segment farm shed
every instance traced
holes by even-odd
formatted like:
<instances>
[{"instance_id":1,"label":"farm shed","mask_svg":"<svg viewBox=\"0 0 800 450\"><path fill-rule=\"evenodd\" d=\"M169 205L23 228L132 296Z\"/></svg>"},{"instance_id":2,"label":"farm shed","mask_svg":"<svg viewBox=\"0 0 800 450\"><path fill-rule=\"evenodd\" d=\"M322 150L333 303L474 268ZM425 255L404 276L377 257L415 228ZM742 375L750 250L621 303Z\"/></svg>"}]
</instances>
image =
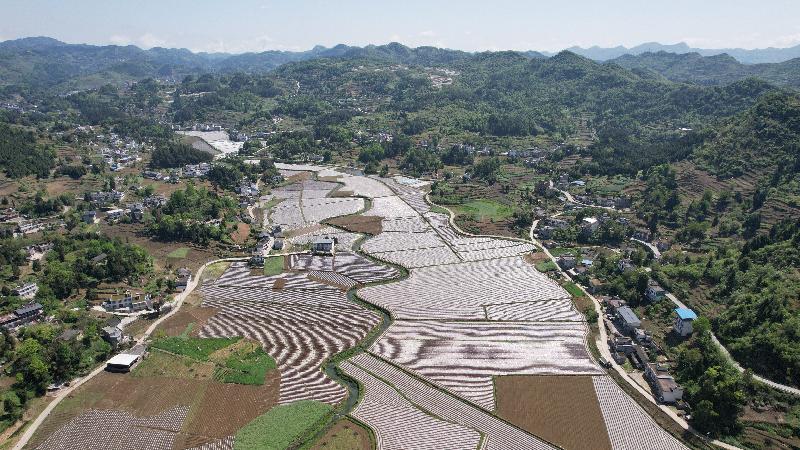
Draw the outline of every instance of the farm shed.
<instances>
[{"instance_id":1,"label":"farm shed","mask_svg":"<svg viewBox=\"0 0 800 450\"><path fill-rule=\"evenodd\" d=\"M118 354L108 360L106 366L106 370L110 372L120 372L124 373L129 372L139 359L141 357L138 355L126 354Z\"/></svg>"}]
</instances>

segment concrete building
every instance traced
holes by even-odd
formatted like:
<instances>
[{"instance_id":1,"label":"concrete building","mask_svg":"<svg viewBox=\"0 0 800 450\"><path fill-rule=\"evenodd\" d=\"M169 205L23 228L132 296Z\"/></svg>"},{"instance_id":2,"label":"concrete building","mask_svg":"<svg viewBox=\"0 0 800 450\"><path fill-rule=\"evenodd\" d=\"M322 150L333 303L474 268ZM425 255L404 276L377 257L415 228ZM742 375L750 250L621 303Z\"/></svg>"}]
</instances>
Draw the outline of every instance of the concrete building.
<instances>
[{"instance_id":1,"label":"concrete building","mask_svg":"<svg viewBox=\"0 0 800 450\"><path fill-rule=\"evenodd\" d=\"M636 315L630 307L626 306L618 307L616 311L624 331L629 333L633 333L637 329L641 327L641 321Z\"/></svg>"},{"instance_id":2,"label":"concrete building","mask_svg":"<svg viewBox=\"0 0 800 450\"><path fill-rule=\"evenodd\" d=\"M88 211L85 211L82 215L82 220L84 223L91 224L95 223L97 215L96 211L92 210Z\"/></svg>"},{"instance_id":3,"label":"concrete building","mask_svg":"<svg viewBox=\"0 0 800 450\"><path fill-rule=\"evenodd\" d=\"M328 237L320 237L311 242L311 250L313 254L327 255L331 255L334 253L335 243L335 239Z\"/></svg>"},{"instance_id":4,"label":"concrete building","mask_svg":"<svg viewBox=\"0 0 800 450\"><path fill-rule=\"evenodd\" d=\"M661 300L666 297L667 292L654 280L650 280L649 284L645 292L645 295L650 302L656 302Z\"/></svg>"},{"instance_id":5,"label":"concrete building","mask_svg":"<svg viewBox=\"0 0 800 450\"><path fill-rule=\"evenodd\" d=\"M0 316L0 327L11 329L27 324L36 320L43 314L43 306L38 303L32 303L16 309L13 312Z\"/></svg>"},{"instance_id":6,"label":"concrete building","mask_svg":"<svg viewBox=\"0 0 800 450\"><path fill-rule=\"evenodd\" d=\"M35 283L25 283L12 291L12 294L24 299L30 299L34 298L37 293L39 289L38 285Z\"/></svg>"},{"instance_id":7,"label":"concrete building","mask_svg":"<svg viewBox=\"0 0 800 450\"><path fill-rule=\"evenodd\" d=\"M557 258L557 262L560 267L564 270L568 270L575 267L577 263L577 259L573 256L562 256Z\"/></svg>"},{"instance_id":8,"label":"concrete building","mask_svg":"<svg viewBox=\"0 0 800 450\"><path fill-rule=\"evenodd\" d=\"M663 403L674 403L681 400L683 395L683 388L677 384L673 377L668 373L667 369L656 363L650 363L646 365L644 376L650 384L654 392L656 398Z\"/></svg>"},{"instance_id":9,"label":"concrete building","mask_svg":"<svg viewBox=\"0 0 800 450\"><path fill-rule=\"evenodd\" d=\"M697 318L696 313L690 309L686 308L676 308L675 311L677 315L674 325L674 331L679 335L684 337L692 334L693 330L693 323Z\"/></svg>"},{"instance_id":10,"label":"concrete building","mask_svg":"<svg viewBox=\"0 0 800 450\"><path fill-rule=\"evenodd\" d=\"M139 293L133 294L129 291L127 291L121 295L112 295L100 305L107 311L116 311L129 313L152 309L152 303L149 295L143 295Z\"/></svg>"}]
</instances>

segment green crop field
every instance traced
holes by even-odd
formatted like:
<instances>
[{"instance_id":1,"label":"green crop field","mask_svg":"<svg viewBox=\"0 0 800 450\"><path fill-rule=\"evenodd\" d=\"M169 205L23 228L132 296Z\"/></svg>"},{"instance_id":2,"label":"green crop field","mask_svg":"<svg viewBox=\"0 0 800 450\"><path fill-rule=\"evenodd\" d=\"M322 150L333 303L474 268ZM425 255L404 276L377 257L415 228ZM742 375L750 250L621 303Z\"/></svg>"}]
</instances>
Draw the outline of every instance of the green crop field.
<instances>
[{"instance_id":1,"label":"green crop field","mask_svg":"<svg viewBox=\"0 0 800 450\"><path fill-rule=\"evenodd\" d=\"M323 421L333 410L331 406L320 402L305 400L275 407L258 417L236 433L234 450L282 450L287 448L302 437L309 434L321 426Z\"/></svg>"},{"instance_id":2,"label":"green crop field","mask_svg":"<svg viewBox=\"0 0 800 450\"><path fill-rule=\"evenodd\" d=\"M573 297L580 297L584 296L584 294L582 290L577 286L573 283L568 283L564 285L564 287Z\"/></svg>"},{"instance_id":3,"label":"green crop field","mask_svg":"<svg viewBox=\"0 0 800 450\"><path fill-rule=\"evenodd\" d=\"M513 215L514 209L507 205L492 200L482 199L470 201L460 205L451 206L459 214L476 216L478 220L482 221L487 220L492 220L496 221L508 219Z\"/></svg>"},{"instance_id":4,"label":"green crop field","mask_svg":"<svg viewBox=\"0 0 800 450\"><path fill-rule=\"evenodd\" d=\"M548 260L549 261L538 262L540 263L535 264L535 268L540 272L548 272L557 270L557 268L556 264L552 261Z\"/></svg>"},{"instance_id":5,"label":"green crop field","mask_svg":"<svg viewBox=\"0 0 800 450\"><path fill-rule=\"evenodd\" d=\"M176 249L171 252L167 255L169 259L170 258L186 258L190 249L186 247L182 247L177 249Z\"/></svg>"},{"instance_id":6,"label":"green crop field","mask_svg":"<svg viewBox=\"0 0 800 450\"><path fill-rule=\"evenodd\" d=\"M282 273L284 269L284 260L283 256L271 256L273 257L266 258L264 262L264 274L268 276L272 276L277 275Z\"/></svg>"},{"instance_id":7,"label":"green crop field","mask_svg":"<svg viewBox=\"0 0 800 450\"><path fill-rule=\"evenodd\" d=\"M277 367L275 360L260 347L257 347L238 349L231 354L225 361L223 366L218 366L215 372L215 378L221 382L228 383L255 385L263 385L267 372Z\"/></svg>"},{"instance_id":8,"label":"green crop field","mask_svg":"<svg viewBox=\"0 0 800 450\"><path fill-rule=\"evenodd\" d=\"M189 357L201 361L207 361L212 353L236 343L241 338L200 338L178 337L166 337L155 340L151 345L154 348L160 349L168 352Z\"/></svg>"}]
</instances>

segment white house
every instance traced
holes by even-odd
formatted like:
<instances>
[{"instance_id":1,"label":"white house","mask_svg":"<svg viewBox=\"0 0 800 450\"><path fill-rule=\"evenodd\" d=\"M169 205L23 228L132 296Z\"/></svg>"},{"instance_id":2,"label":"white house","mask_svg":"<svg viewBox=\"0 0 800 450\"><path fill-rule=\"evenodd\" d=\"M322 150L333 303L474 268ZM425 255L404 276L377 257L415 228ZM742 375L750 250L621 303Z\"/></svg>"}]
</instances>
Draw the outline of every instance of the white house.
<instances>
[{"instance_id":1,"label":"white house","mask_svg":"<svg viewBox=\"0 0 800 450\"><path fill-rule=\"evenodd\" d=\"M599 220L595 217L586 217L582 219L581 225L582 229L587 231L593 233L598 229L599 225Z\"/></svg>"},{"instance_id":2,"label":"white house","mask_svg":"<svg viewBox=\"0 0 800 450\"><path fill-rule=\"evenodd\" d=\"M645 376L650 383L658 400L663 403L674 403L682 399L683 393L683 389L665 369L660 367L656 364L650 363L645 369Z\"/></svg>"},{"instance_id":3,"label":"white house","mask_svg":"<svg viewBox=\"0 0 800 450\"><path fill-rule=\"evenodd\" d=\"M39 289L38 285L35 283L26 283L12 291L13 294L24 299L30 299L34 298L37 293Z\"/></svg>"}]
</instances>

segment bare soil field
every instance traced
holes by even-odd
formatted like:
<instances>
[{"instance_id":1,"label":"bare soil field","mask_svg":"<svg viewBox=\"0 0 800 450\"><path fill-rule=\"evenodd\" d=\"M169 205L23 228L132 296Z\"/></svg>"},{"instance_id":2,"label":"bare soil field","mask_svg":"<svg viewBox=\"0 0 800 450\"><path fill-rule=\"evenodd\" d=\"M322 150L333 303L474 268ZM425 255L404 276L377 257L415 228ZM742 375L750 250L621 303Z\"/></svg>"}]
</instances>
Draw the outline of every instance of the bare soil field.
<instances>
[{"instance_id":1,"label":"bare soil field","mask_svg":"<svg viewBox=\"0 0 800 450\"><path fill-rule=\"evenodd\" d=\"M715 176L699 168L690 161L681 161L673 165L676 171L679 193L691 199L702 197L703 193L707 190L718 192L726 190L741 192L743 196L751 196L759 179L763 174L755 173L748 173L739 178L724 180L719 179Z\"/></svg>"},{"instance_id":2,"label":"bare soil field","mask_svg":"<svg viewBox=\"0 0 800 450\"><path fill-rule=\"evenodd\" d=\"M153 318L153 319L143 317L139 317L133 322L127 325L124 330L126 334L128 334L137 338L144 333L147 328L157 319Z\"/></svg>"},{"instance_id":3,"label":"bare soil field","mask_svg":"<svg viewBox=\"0 0 800 450\"><path fill-rule=\"evenodd\" d=\"M370 450L373 448L369 431L362 426L348 419L341 419L335 423L317 443L310 450Z\"/></svg>"},{"instance_id":4,"label":"bare soil field","mask_svg":"<svg viewBox=\"0 0 800 450\"><path fill-rule=\"evenodd\" d=\"M328 219L325 223L341 228L351 232L363 233L375 236L382 232L382 222L383 218L378 216L349 215L351 216L344 216Z\"/></svg>"},{"instance_id":5,"label":"bare soil field","mask_svg":"<svg viewBox=\"0 0 800 450\"><path fill-rule=\"evenodd\" d=\"M249 237L250 233L250 225L246 224L247 223L239 222L236 229L231 235L231 237L234 242L238 244L242 244L246 242Z\"/></svg>"},{"instance_id":6,"label":"bare soil field","mask_svg":"<svg viewBox=\"0 0 800 450\"><path fill-rule=\"evenodd\" d=\"M548 256L543 252L537 251L532 253L528 253L523 256L523 259L527 262L534 265L540 262L549 260Z\"/></svg>"},{"instance_id":7,"label":"bare soil field","mask_svg":"<svg viewBox=\"0 0 800 450\"><path fill-rule=\"evenodd\" d=\"M298 182L308 180L312 178L312 173L310 172L302 171L304 172L299 172L286 178L286 181L294 183L294 182Z\"/></svg>"},{"instance_id":8,"label":"bare soil field","mask_svg":"<svg viewBox=\"0 0 800 450\"><path fill-rule=\"evenodd\" d=\"M565 449L610 450L611 445L592 381L591 377L581 376L518 376L500 376L495 378L497 405L496 415L512 423Z\"/></svg>"},{"instance_id":9,"label":"bare soil field","mask_svg":"<svg viewBox=\"0 0 800 450\"><path fill-rule=\"evenodd\" d=\"M176 444L176 448L186 448L213 440L233 435L242 427L277 404L280 378L279 371L273 370L268 373L263 386L249 385L225 384L214 382L207 383L203 396L190 413L187 423Z\"/></svg>"},{"instance_id":10,"label":"bare soil field","mask_svg":"<svg viewBox=\"0 0 800 450\"><path fill-rule=\"evenodd\" d=\"M172 354L156 349L152 349L145 359L137 365L131 376L142 378L153 377L160 377L177 378L190 380L213 380L215 368L215 364L210 362L200 362L187 357Z\"/></svg>"},{"instance_id":11,"label":"bare soil field","mask_svg":"<svg viewBox=\"0 0 800 450\"><path fill-rule=\"evenodd\" d=\"M159 325L156 332L162 331L168 336L177 336L183 333L190 324L193 324L192 329L189 335L195 337L198 331L205 323L205 322L218 311L214 308L194 306L190 304L184 304L178 312Z\"/></svg>"},{"instance_id":12,"label":"bare soil field","mask_svg":"<svg viewBox=\"0 0 800 450\"><path fill-rule=\"evenodd\" d=\"M99 181L94 181L87 177L77 180L67 177L59 177L48 181L45 185L47 192L47 194L51 196L65 193L78 194L86 191L90 191L99 188L101 184Z\"/></svg>"},{"instance_id":13,"label":"bare soil field","mask_svg":"<svg viewBox=\"0 0 800 450\"><path fill-rule=\"evenodd\" d=\"M185 448L199 445L235 434L238 429L265 412L277 403L280 378L279 371L270 371L263 386L227 384L203 380L193 380L188 383L186 379L161 377L134 377L127 374L115 374L104 372L88 382L61 403L45 421L31 440L26 448L34 448L51 434L82 413L91 409L116 410L127 411L138 416L151 416L180 405L190 406L189 414L183 428L176 441L175 448Z\"/></svg>"}]
</instances>

